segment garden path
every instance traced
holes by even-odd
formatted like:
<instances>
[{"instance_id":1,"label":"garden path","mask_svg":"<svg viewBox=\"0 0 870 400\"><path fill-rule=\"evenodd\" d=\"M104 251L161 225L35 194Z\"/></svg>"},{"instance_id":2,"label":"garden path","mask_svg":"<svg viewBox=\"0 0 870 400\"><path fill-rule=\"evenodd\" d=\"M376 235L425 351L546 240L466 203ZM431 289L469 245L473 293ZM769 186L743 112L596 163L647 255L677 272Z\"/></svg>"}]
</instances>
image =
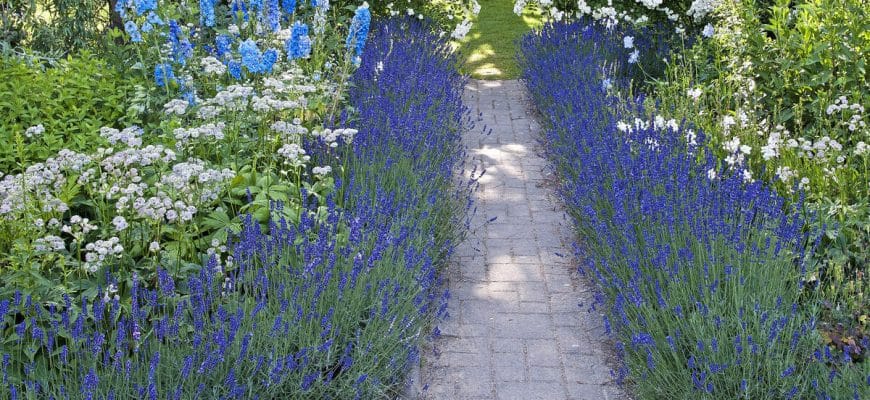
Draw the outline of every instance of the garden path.
<instances>
[{"instance_id":1,"label":"garden path","mask_svg":"<svg viewBox=\"0 0 870 400\"><path fill-rule=\"evenodd\" d=\"M421 399L613 399L622 397L616 385L612 382L600 314L587 312L593 299L588 284L577 275L573 258L571 222L558 204L546 166L537 142L540 128L530 114L525 88L515 81L472 81L466 86L465 101L475 115L480 114L477 128L464 136L470 163L487 169L476 195L477 212L468 239L459 248L445 276L451 295L448 307L450 315L440 326L441 335L424 356L419 379L423 385ZM483 133L483 125L491 129L491 134Z\"/></svg>"}]
</instances>

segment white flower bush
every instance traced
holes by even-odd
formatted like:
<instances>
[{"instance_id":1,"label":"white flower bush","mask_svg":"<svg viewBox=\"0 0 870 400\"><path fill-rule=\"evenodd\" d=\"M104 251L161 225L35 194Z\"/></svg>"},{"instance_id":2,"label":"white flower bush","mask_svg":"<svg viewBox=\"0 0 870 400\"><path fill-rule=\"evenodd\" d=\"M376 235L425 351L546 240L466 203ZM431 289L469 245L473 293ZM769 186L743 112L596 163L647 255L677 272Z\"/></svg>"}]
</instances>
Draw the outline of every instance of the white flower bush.
<instances>
[{"instance_id":1,"label":"white flower bush","mask_svg":"<svg viewBox=\"0 0 870 400\"><path fill-rule=\"evenodd\" d=\"M700 26L709 19L712 13L720 4L722 0L580 0L565 0L561 1L547 0L514 0L514 12L519 16L527 6L536 6L555 21L578 18L585 16L589 16L596 20L601 20L609 26L625 23L643 25L655 20L673 22L678 33L683 32L690 26ZM706 37L709 31L706 26L703 31Z\"/></svg>"}]
</instances>

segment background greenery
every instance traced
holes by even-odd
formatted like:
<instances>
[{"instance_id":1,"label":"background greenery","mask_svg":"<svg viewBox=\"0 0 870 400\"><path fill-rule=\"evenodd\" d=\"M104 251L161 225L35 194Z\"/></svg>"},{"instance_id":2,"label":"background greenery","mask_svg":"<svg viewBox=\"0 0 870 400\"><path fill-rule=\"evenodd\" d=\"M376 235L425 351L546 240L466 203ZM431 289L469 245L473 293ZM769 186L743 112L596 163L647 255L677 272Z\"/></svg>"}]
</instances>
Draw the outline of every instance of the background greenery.
<instances>
[{"instance_id":1,"label":"background greenery","mask_svg":"<svg viewBox=\"0 0 870 400\"><path fill-rule=\"evenodd\" d=\"M37 60L25 60L11 57L0 59L0 141L9 144L26 141L28 145L2 146L0 150L0 170L7 174L21 172L25 167L54 155L63 148L79 152L92 150L105 142L99 135L99 129L104 126L121 127L141 122L140 109L133 106L137 91L141 91L144 83L140 75L121 73L116 67L89 52L81 52L74 57L70 56L57 61L54 65L46 66ZM30 138L23 137L25 129L40 124L46 129L44 134Z\"/></svg>"}]
</instances>

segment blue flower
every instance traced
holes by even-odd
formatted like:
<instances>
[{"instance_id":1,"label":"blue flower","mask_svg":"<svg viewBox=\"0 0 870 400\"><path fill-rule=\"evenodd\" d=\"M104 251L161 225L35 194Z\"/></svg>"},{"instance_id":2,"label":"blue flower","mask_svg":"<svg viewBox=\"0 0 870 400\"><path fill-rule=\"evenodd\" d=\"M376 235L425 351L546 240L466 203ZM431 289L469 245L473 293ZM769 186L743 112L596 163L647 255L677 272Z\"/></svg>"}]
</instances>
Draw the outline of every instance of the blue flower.
<instances>
[{"instance_id":1,"label":"blue flower","mask_svg":"<svg viewBox=\"0 0 870 400\"><path fill-rule=\"evenodd\" d=\"M267 0L266 7L267 5L266 13L267 23L271 31L275 31L280 29L280 23L281 9L279 5L279 0Z\"/></svg>"},{"instance_id":2,"label":"blue flower","mask_svg":"<svg viewBox=\"0 0 870 400\"><path fill-rule=\"evenodd\" d=\"M296 0L282 0L282 7L284 12L290 14L294 14L295 12L296 4Z\"/></svg>"},{"instance_id":3,"label":"blue flower","mask_svg":"<svg viewBox=\"0 0 870 400\"><path fill-rule=\"evenodd\" d=\"M165 24L161 18L155 13L153 11L148 14L147 18L147 22L148 22L153 25L159 26L163 26Z\"/></svg>"},{"instance_id":4,"label":"blue flower","mask_svg":"<svg viewBox=\"0 0 870 400\"><path fill-rule=\"evenodd\" d=\"M353 50L356 57L360 56L364 47L370 26L371 20L371 15L367 2L362 6L358 7L352 20L346 41L346 47L349 51Z\"/></svg>"},{"instance_id":5,"label":"blue flower","mask_svg":"<svg viewBox=\"0 0 870 400\"><path fill-rule=\"evenodd\" d=\"M142 37L140 32L135 22L128 20L124 26L126 32L130 35L130 40L134 43L138 43L142 42Z\"/></svg>"},{"instance_id":6,"label":"blue flower","mask_svg":"<svg viewBox=\"0 0 870 400\"><path fill-rule=\"evenodd\" d=\"M230 53L233 40L230 36L221 34L216 37L215 42L215 50L218 58L222 59Z\"/></svg>"},{"instance_id":7,"label":"blue flower","mask_svg":"<svg viewBox=\"0 0 870 400\"><path fill-rule=\"evenodd\" d=\"M309 57L311 50L311 40L308 34L309 29L307 25L298 21L296 21L292 27L291 36L285 43L285 51L290 60Z\"/></svg>"},{"instance_id":8,"label":"blue flower","mask_svg":"<svg viewBox=\"0 0 870 400\"><path fill-rule=\"evenodd\" d=\"M260 67L262 73L271 73L273 66L277 60L278 54L277 50L269 48L263 53L262 60L261 69Z\"/></svg>"},{"instance_id":9,"label":"blue flower","mask_svg":"<svg viewBox=\"0 0 870 400\"><path fill-rule=\"evenodd\" d=\"M199 0L200 8L200 24L204 26L211 27L215 26L215 0Z\"/></svg>"},{"instance_id":10,"label":"blue flower","mask_svg":"<svg viewBox=\"0 0 870 400\"><path fill-rule=\"evenodd\" d=\"M126 11L129 1L130 0L118 0L115 5L114 10L114 11L118 13L121 19L126 19L127 17Z\"/></svg>"},{"instance_id":11,"label":"blue flower","mask_svg":"<svg viewBox=\"0 0 870 400\"><path fill-rule=\"evenodd\" d=\"M262 54L257 45L251 38L239 44L239 52L241 56L241 62L244 67L248 69L249 72L256 73L260 72L262 63Z\"/></svg>"},{"instance_id":12,"label":"blue flower","mask_svg":"<svg viewBox=\"0 0 870 400\"><path fill-rule=\"evenodd\" d=\"M88 399L92 399L94 393L97 389L98 383L99 385L99 380L93 368L91 368L88 373L84 378L82 388L82 392Z\"/></svg>"},{"instance_id":13,"label":"blue flower","mask_svg":"<svg viewBox=\"0 0 870 400\"><path fill-rule=\"evenodd\" d=\"M242 78L241 69L241 63L236 60L230 60L227 65L228 71L231 76L235 79L238 80Z\"/></svg>"},{"instance_id":14,"label":"blue flower","mask_svg":"<svg viewBox=\"0 0 870 400\"><path fill-rule=\"evenodd\" d=\"M231 10L235 20L237 15L241 11L243 21L248 21L249 17L248 8L247 4L241 0L233 0Z\"/></svg>"},{"instance_id":15,"label":"blue flower","mask_svg":"<svg viewBox=\"0 0 870 400\"><path fill-rule=\"evenodd\" d=\"M159 86L163 87L167 87L170 82L174 82L176 81L174 73L171 65L163 63L155 66L154 73L154 77L155 83Z\"/></svg>"},{"instance_id":16,"label":"blue flower","mask_svg":"<svg viewBox=\"0 0 870 400\"><path fill-rule=\"evenodd\" d=\"M193 46L189 40L183 36L183 32L177 21L171 20L169 23L169 34L167 39L171 46L174 60L178 63L182 65L186 64L186 59L193 55Z\"/></svg>"},{"instance_id":17,"label":"blue flower","mask_svg":"<svg viewBox=\"0 0 870 400\"><path fill-rule=\"evenodd\" d=\"M136 14L141 15L149 11L155 10L156 6L157 0L135 0Z\"/></svg>"}]
</instances>

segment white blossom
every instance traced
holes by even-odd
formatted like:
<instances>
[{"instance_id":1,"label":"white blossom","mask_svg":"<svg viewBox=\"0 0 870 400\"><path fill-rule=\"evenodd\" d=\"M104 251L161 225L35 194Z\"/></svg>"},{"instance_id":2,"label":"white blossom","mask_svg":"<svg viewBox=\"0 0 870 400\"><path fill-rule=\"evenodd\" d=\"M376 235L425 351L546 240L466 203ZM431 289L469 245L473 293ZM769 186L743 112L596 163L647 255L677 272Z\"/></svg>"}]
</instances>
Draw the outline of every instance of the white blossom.
<instances>
[{"instance_id":1,"label":"white blossom","mask_svg":"<svg viewBox=\"0 0 870 400\"><path fill-rule=\"evenodd\" d=\"M42 135L45 131L45 127L41 124L37 124L39 125L32 126L26 129L25 132L25 136L29 138Z\"/></svg>"},{"instance_id":2,"label":"white blossom","mask_svg":"<svg viewBox=\"0 0 870 400\"><path fill-rule=\"evenodd\" d=\"M129 226L127 221L126 220L123 216L116 216L115 218L114 216L112 223L117 231L123 231Z\"/></svg>"},{"instance_id":3,"label":"white blossom","mask_svg":"<svg viewBox=\"0 0 870 400\"><path fill-rule=\"evenodd\" d=\"M709 24L706 24L702 31L702 35L707 38L711 38L714 34L714 29L713 25L708 23Z\"/></svg>"}]
</instances>

